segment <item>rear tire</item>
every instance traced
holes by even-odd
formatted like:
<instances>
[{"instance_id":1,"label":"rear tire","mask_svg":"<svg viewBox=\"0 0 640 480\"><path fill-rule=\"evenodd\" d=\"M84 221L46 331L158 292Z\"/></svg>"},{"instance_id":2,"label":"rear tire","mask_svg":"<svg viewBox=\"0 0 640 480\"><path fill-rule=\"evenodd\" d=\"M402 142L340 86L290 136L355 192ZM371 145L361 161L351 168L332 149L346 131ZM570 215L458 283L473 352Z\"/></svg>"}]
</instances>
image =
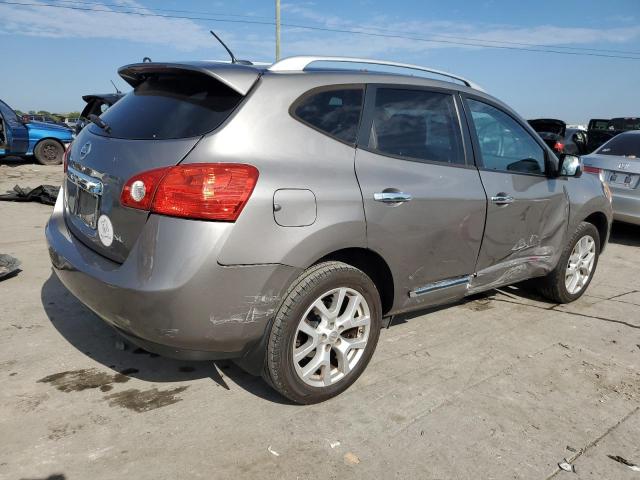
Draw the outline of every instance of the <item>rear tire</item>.
<instances>
[{"instance_id":1,"label":"rear tire","mask_svg":"<svg viewBox=\"0 0 640 480\"><path fill-rule=\"evenodd\" d=\"M376 347L381 327L381 304L379 294L372 280L360 270L345 263L331 261L316 265L305 271L289 288L275 317L267 345L264 376L266 381L281 394L296 403L305 404L317 403L338 395L354 383L367 366Z\"/></svg>"},{"instance_id":2,"label":"rear tire","mask_svg":"<svg viewBox=\"0 0 640 480\"><path fill-rule=\"evenodd\" d=\"M557 303L569 303L575 301L583 295L590 283L596 270L600 252L600 237L597 229L592 223L581 222L565 248L555 269L546 276L539 280L538 289L542 295Z\"/></svg>"},{"instance_id":3,"label":"rear tire","mask_svg":"<svg viewBox=\"0 0 640 480\"><path fill-rule=\"evenodd\" d=\"M34 150L35 159L42 165L57 165L62 163L64 154L64 147L57 141L50 139L45 139L37 144Z\"/></svg>"}]
</instances>

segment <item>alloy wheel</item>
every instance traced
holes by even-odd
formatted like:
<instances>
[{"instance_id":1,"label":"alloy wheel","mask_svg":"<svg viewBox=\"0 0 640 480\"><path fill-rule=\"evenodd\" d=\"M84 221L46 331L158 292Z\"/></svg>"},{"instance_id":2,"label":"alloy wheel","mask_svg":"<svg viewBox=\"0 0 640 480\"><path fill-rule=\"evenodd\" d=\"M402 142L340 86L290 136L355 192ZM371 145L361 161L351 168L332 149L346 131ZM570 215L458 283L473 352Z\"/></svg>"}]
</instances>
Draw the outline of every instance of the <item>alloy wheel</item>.
<instances>
[{"instance_id":1,"label":"alloy wheel","mask_svg":"<svg viewBox=\"0 0 640 480\"><path fill-rule=\"evenodd\" d=\"M371 328L370 308L362 294L351 288L341 287L326 292L316 299L306 311L299 323L295 334L292 354L296 373L303 382L314 387L325 387L337 383L353 370L363 356L368 341Z\"/></svg>"},{"instance_id":2,"label":"alloy wheel","mask_svg":"<svg viewBox=\"0 0 640 480\"><path fill-rule=\"evenodd\" d=\"M585 235L578 240L573 249L568 261L565 276L565 286L569 294L574 295L578 293L584 288L592 274L596 255L596 244L594 239L589 235Z\"/></svg>"}]
</instances>

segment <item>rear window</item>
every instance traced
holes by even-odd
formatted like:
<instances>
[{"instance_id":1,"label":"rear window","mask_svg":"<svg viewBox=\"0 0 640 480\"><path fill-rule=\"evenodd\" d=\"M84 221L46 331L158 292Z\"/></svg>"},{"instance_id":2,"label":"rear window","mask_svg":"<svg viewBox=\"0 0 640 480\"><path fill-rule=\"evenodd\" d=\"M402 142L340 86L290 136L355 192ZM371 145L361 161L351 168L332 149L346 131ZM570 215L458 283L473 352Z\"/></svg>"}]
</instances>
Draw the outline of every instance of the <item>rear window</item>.
<instances>
[{"instance_id":1,"label":"rear window","mask_svg":"<svg viewBox=\"0 0 640 480\"><path fill-rule=\"evenodd\" d=\"M634 134L620 134L616 136L600 148L596 153L606 155L623 156L640 158L640 134L632 133Z\"/></svg>"},{"instance_id":2,"label":"rear window","mask_svg":"<svg viewBox=\"0 0 640 480\"><path fill-rule=\"evenodd\" d=\"M352 145L355 144L362 109L363 97L363 87L346 87L342 87L311 91L301 97L292 107L293 116L312 127L339 140Z\"/></svg>"},{"instance_id":3,"label":"rear window","mask_svg":"<svg viewBox=\"0 0 640 480\"><path fill-rule=\"evenodd\" d=\"M110 136L125 139L171 139L195 137L200 136L215 129L229 116L242 100L242 96L214 78L199 73L182 72L178 73L148 73L145 80L115 104L106 111L101 117L111 128ZM91 132L100 135L107 134L96 125L90 125Z\"/></svg>"}]
</instances>

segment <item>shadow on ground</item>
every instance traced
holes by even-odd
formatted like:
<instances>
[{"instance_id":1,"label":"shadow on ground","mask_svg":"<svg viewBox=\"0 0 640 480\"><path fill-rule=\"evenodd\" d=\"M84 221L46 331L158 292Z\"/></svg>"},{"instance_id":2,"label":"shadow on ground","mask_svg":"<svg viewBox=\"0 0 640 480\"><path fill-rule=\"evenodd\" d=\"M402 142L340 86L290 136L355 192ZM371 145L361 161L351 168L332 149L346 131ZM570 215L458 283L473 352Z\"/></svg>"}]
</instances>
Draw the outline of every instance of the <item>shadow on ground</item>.
<instances>
[{"instance_id":1,"label":"shadow on ground","mask_svg":"<svg viewBox=\"0 0 640 480\"><path fill-rule=\"evenodd\" d=\"M32 164L35 165L39 165L39 164L34 157L27 158L25 157L7 156L9 157L0 157L0 165L5 165L10 167L14 167L22 165Z\"/></svg>"},{"instance_id":2,"label":"shadow on ground","mask_svg":"<svg viewBox=\"0 0 640 480\"><path fill-rule=\"evenodd\" d=\"M228 391L229 387L225 380L227 377L240 387L257 396L276 403L289 403L279 395L260 378L248 374L230 361L192 361L176 360L152 354L125 342L126 350L117 349L116 344L123 341L121 336L73 297L53 273L44 284L41 291L41 302L50 321L60 334L74 347L89 357L112 370L140 380L157 383L185 382L205 378L209 378Z\"/></svg>"},{"instance_id":3,"label":"shadow on ground","mask_svg":"<svg viewBox=\"0 0 640 480\"><path fill-rule=\"evenodd\" d=\"M629 246L640 246L640 226L624 223L614 222L611 232L610 239L611 243Z\"/></svg>"}]
</instances>

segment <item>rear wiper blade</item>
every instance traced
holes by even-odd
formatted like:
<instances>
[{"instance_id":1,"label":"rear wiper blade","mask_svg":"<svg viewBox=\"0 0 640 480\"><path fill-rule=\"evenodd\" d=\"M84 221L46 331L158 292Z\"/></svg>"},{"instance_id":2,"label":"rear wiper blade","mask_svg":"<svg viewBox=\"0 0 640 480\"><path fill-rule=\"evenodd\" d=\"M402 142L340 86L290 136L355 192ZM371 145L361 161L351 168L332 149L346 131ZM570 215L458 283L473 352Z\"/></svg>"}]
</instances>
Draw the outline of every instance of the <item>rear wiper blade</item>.
<instances>
[{"instance_id":1,"label":"rear wiper blade","mask_svg":"<svg viewBox=\"0 0 640 480\"><path fill-rule=\"evenodd\" d=\"M94 114L89 114L88 119L106 132L109 133L111 132L111 127L99 117L98 116Z\"/></svg>"}]
</instances>

